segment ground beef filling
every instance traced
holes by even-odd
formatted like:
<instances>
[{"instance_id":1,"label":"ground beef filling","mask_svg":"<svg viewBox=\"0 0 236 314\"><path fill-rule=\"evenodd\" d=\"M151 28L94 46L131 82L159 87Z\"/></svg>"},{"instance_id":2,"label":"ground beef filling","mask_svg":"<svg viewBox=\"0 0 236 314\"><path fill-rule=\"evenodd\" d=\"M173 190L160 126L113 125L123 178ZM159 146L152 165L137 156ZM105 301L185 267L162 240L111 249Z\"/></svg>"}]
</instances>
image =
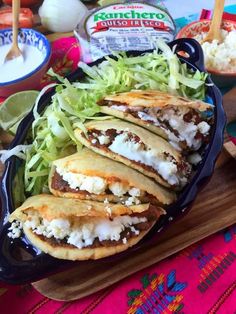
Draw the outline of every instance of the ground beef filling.
<instances>
[{"instance_id":1,"label":"ground beef filling","mask_svg":"<svg viewBox=\"0 0 236 314\"><path fill-rule=\"evenodd\" d=\"M89 130L88 129L87 136L92 145L97 147L105 149L109 151L109 147L118 135L119 135L125 132L121 131L117 131L116 129L109 129L105 131L98 130L95 129ZM143 150L147 150L147 148L146 146L137 135L133 134L130 132L128 132L128 135L129 139L136 143L141 143L142 147ZM98 137L104 135L108 137L109 137L110 140L109 143L105 144L100 144ZM84 133L83 136L85 137Z\"/></svg>"},{"instance_id":2,"label":"ground beef filling","mask_svg":"<svg viewBox=\"0 0 236 314\"><path fill-rule=\"evenodd\" d=\"M155 207L151 205L148 210L142 213L136 214L131 215L133 216L142 217L146 217L148 221L134 225L134 228L139 231L139 232L148 230L158 218L159 218L160 214L159 210ZM122 231L120 239L119 241L109 240L99 241L99 239L95 239L92 245L88 246L84 247L86 248L90 248L107 247L123 244L123 239L126 239L127 241L131 238L138 236L127 227ZM62 240L58 240L52 237L53 238L48 238L42 235L37 235L41 240L45 241L54 247L76 248L76 247L66 242L66 239Z\"/></svg>"},{"instance_id":3,"label":"ground beef filling","mask_svg":"<svg viewBox=\"0 0 236 314\"><path fill-rule=\"evenodd\" d=\"M55 171L52 178L51 183L51 188L55 189L56 190L61 192L65 192L80 193L85 195L89 195L89 192L88 192L84 190L74 189L69 186L68 182L67 182L64 180L63 180L62 176Z\"/></svg>"},{"instance_id":4,"label":"ground beef filling","mask_svg":"<svg viewBox=\"0 0 236 314\"><path fill-rule=\"evenodd\" d=\"M69 193L67 192L74 193L84 195L84 197L92 195L87 191L78 189L74 189L70 187L67 181L63 180L62 176L55 171L52 177L51 184L51 188L54 188L52 189L65 193ZM157 205L161 203L152 195L146 192L143 194L145 195L139 196L139 198L142 203L149 203ZM116 196L116 197L121 199L121 200L129 197L131 196L127 193L120 197ZM104 194L104 196L109 195L113 195L109 189L107 189Z\"/></svg>"},{"instance_id":5,"label":"ground beef filling","mask_svg":"<svg viewBox=\"0 0 236 314\"><path fill-rule=\"evenodd\" d=\"M109 129L105 131L102 131L93 129L87 132L87 136L92 146L94 146L104 150L108 152L110 151L109 147L112 143L117 135L124 133L123 131L118 131L114 129ZM189 178L191 173L191 168L184 158L178 163L174 160L174 158L170 156L169 158L172 158L173 163L176 163L179 173L180 173L187 178ZM128 134L130 140L137 143L139 142L142 146L141 146L144 151L148 151L148 148L141 140L138 136L133 134L130 131ZM141 162L132 160L132 164L133 163L143 167L142 168L148 171L155 173L157 173L157 171L151 166L145 164ZM100 144L97 138L102 135L104 135L109 137L111 141L107 144ZM84 134L82 132L82 137L86 138ZM123 156L123 158L127 158L125 157Z\"/></svg>"}]
</instances>

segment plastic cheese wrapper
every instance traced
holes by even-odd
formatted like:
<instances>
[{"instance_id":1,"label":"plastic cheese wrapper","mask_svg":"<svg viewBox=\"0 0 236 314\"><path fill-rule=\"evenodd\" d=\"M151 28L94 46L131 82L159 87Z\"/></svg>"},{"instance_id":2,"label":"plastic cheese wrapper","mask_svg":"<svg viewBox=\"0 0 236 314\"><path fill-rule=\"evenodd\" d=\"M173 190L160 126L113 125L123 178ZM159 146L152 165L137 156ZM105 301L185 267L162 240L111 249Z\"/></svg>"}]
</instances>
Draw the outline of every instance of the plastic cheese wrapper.
<instances>
[{"instance_id":1,"label":"plastic cheese wrapper","mask_svg":"<svg viewBox=\"0 0 236 314\"><path fill-rule=\"evenodd\" d=\"M155 48L156 39L161 38L166 42L173 41L175 33L175 25L172 18L166 9L161 6L153 4L154 1L147 1L143 2L135 1L125 2L127 1L109 5L90 11L78 25L75 30L75 35L79 42L81 47L82 61L87 62L92 62L106 55L111 54L116 51L126 51L133 50L142 51Z\"/></svg>"}]
</instances>

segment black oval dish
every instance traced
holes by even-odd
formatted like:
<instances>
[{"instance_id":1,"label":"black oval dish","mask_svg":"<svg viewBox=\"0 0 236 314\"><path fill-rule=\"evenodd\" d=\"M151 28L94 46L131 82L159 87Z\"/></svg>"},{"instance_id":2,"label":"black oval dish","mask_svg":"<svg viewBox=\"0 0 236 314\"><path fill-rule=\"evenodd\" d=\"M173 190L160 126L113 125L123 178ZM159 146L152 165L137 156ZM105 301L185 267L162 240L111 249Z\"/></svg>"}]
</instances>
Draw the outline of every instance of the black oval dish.
<instances>
[{"instance_id":1,"label":"black oval dish","mask_svg":"<svg viewBox=\"0 0 236 314\"><path fill-rule=\"evenodd\" d=\"M25 236L13 241L8 238L7 234L9 226L7 219L9 215L14 209L12 196L13 184L13 178L21 161L16 157L12 157L7 160L5 171L2 178L1 185L1 194L2 210L0 230L0 280L10 283L16 284L34 281L47 276L51 273L73 266L77 265L78 267L84 263L90 262L73 262L56 259L40 251L32 245ZM167 215L162 217L147 236L139 243L129 250L111 257L104 258L101 262L106 263L123 258L132 251L142 248L143 245L149 244L157 239L160 231L166 229L171 223L188 212L196 196L199 191L209 179L213 172L216 159L221 150L223 143L223 133L226 120L224 111L222 105L222 98L219 91L213 84L209 77L207 81L209 85L207 89L207 95L215 106L214 112L215 122L212 131L210 144L207 146L204 157L195 174L191 181L181 193L176 203L168 207ZM186 63L188 67L197 70L204 71L202 50L199 44L193 39L179 39L168 44L177 54L181 51L187 52L189 58L179 57L181 61ZM11 148L24 142L27 132L33 121L33 115L31 111L19 126L16 136L9 148ZM54 91L53 89L42 97L38 108L40 113L49 103ZM83 71L79 69L67 78L71 81L79 80L84 77ZM20 247L27 254L27 259L20 257L15 253ZM145 52L128 52L129 55L136 56ZM101 59L90 65L96 65L105 59Z\"/></svg>"}]
</instances>

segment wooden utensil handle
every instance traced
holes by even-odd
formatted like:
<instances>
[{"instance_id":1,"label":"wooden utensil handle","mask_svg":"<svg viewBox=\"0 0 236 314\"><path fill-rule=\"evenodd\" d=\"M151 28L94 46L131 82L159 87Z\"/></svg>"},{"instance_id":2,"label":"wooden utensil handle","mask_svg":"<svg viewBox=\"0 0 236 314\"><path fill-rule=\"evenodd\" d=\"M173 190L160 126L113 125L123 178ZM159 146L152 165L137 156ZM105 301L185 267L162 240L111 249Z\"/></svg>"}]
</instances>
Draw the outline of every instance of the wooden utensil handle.
<instances>
[{"instance_id":1,"label":"wooden utensil handle","mask_svg":"<svg viewBox=\"0 0 236 314\"><path fill-rule=\"evenodd\" d=\"M216 30L220 29L224 8L224 6L225 0L215 0L215 6L213 15L212 24L213 29ZM214 28L213 26L214 24Z\"/></svg>"},{"instance_id":2,"label":"wooden utensil handle","mask_svg":"<svg viewBox=\"0 0 236 314\"><path fill-rule=\"evenodd\" d=\"M18 28L19 20L20 4L20 0L13 0L13 44L17 44L18 40Z\"/></svg>"}]
</instances>

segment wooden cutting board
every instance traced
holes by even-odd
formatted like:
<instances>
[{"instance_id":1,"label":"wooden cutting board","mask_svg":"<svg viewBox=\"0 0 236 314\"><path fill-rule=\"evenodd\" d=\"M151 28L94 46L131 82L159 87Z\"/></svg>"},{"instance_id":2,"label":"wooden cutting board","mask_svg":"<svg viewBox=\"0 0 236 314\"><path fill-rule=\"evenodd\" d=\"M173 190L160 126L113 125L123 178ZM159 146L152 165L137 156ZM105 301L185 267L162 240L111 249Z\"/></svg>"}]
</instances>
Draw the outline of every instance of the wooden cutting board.
<instances>
[{"instance_id":1,"label":"wooden cutting board","mask_svg":"<svg viewBox=\"0 0 236 314\"><path fill-rule=\"evenodd\" d=\"M229 152L233 154L236 152L236 146L231 145L226 135L225 142L226 146L231 147L228 153L225 149L220 156L217 163L217 167L209 184L197 198L193 207L189 214L182 219L175 223L159 237L158 241L152 246L145 246L131 253L124 259L119 259L114 262L98 261L78 262L77 266L69 270L49 277L32 284L42 294L52 299L64 301L69 301L82 298L109 286L130 275L163 259L210 235L226 227L236 223L236 161L230 156ZM224 96L224 104L227 115L229 121L236 119L236 88Z\"/></svg>"}]
</instances>

